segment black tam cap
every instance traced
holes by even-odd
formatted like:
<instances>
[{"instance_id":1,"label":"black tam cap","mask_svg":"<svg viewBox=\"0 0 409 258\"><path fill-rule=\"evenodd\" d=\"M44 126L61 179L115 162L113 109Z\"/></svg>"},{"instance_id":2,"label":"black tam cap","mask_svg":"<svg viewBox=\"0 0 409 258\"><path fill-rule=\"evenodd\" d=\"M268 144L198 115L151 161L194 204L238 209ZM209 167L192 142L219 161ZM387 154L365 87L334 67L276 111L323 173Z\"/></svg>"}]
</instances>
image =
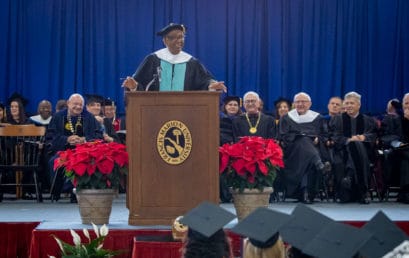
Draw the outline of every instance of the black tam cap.
<instances>
[{"instance_id":1,"label":"black tam cap","mask_svg":"<svg viewBox=\"0 0 409 258\"><path fill-rule=\"evenodd\" d=\"M183 24L171 23L170 24L166 26L159 31L157 33L158 36L162 36L163 37L167 35L170 32L174 30L180 30L185 33L187 29Z\"/></svg>"},{"instance_id":2,"label":"black tam cap","mask_svg":"<svg viewBox=\"0 0 409 258\"><path fill-rule=\"evenodd\" d=\"M7 103L9 104L7 105L10 105L12 101L20 101L24 107L28 104L29 101L24 97L20 94L16 92L14 92L8 99Z\"/></svg>"},{"instance_id":3,"label":"black tam cap","mask_svg":"<svg viewBox=\"0 0 409 258\"><path fill-rule=\"evenodd\" d=\"M364 225L363 229L364 229L373 234L369 241L360 249L361 253L365 258L380 257L392 250L400 244L405 240L409 240L409 237L393 222L380 210L373 218Z\"/></svg>"},{"instance_id":4,"label":"black tam cap","mask_svg":"<svg viewBox=\"0 0 409 258\"><path fill-rule=\"evenodd\" d=\"M402 109L402 105L399 101L398 99L392 99L391 102L390 102L393 107L397 110L398 110Z\"/></svg>"},{"instance_id":5,"label":"black tam cap","mask_svg":"<svg viewBox=\"0 0 409 258\"><path fill-rule=\"evenodd\" d=\"M301 250L303 250L304 246L323 229L322 228L333 220L316 211L310 208L303 204L298 204L292 212L290 221L285 225L281 229L280 233L284 241Z\"/></svg>"},{"instance_id":6,"label":"black tam cap","mask_svg":"<svg viewBox=\"0 0 409 258\"><path fill-rule=\"evenodd\" d=\"M104 100L103 105L104 106L115 106L115 102L109 98L108 98Z\"/></svg>"},{"instance_id":7,"label":"black tam cap","mask_svg":"<svg viewBox=\"0 0 409 258\"><path fill-rule=\"evenodd\" d=\"M209 238L218 231L224 227L228 223L235 218L234 214L214 204L208 202L204 202L193 209L183 216L183 218L179 220L179 222L189 227L189 230L193 230L203 236Z\"/></svg>"},{"instance_id":8,"label":"black tam cap","mask_svg":"<svg viewBox=\"0 0 409 258\"><path fill-rule=\"evenodd\" d=\"M223 100L223 102L225 105L231 101L235 101L239 104L240 108L242 106L242 102L240 97L236 96L226 96Z\"/></svg>"},{"instance_id":9,"label":"black tam cap","mask_svg":"<svg viewBox=\"0 0 409 258\"><path fill-rule=\"evenodd\" d=\"M291 108L292 104L292 103L289 99L281 97L278 98L278 99L274 101L274 107L277 107L278 104L282 102L286 102L289 108Z\"/></svg>"},{"instance_id":10,"label":"black tam cap","mask_svg":"<svg viewBox=\"0 0 409 258\"><path fill-rule=\"evenodd\" d=\"M272 210L264 207L260 207L262 208L258 208L246 217L235 226L231 230L236 233L248 237L250 242L255 246L261 248L267 248L275 244L279 237L279 232L282 226L286 224L290 219L290 215Z\"/></svg>"},{"instance_id":11,"label":"black tam cap","mask_svg":"<svg viewBox=\"0 0 409 258\"><path fill-rule=\"evenodd\" d=\"M303 249L303 253L310 255L317 258L347 258L354 257L365 243L371 238L371 234L365 230L339 222L332 221L315 236Z\"/></svg>"},{"instance_id":12,"label":"black tam cap","mask_svg":"<svg viewBox=\"0 0 409 258\"><path fill-rule=\"evenodd\" d=\"M86 104L99 103L102 105L104 101L104 98L102 96L94 94L84 94L84 95L86 99Z\"/></svg>"}]
</instances>

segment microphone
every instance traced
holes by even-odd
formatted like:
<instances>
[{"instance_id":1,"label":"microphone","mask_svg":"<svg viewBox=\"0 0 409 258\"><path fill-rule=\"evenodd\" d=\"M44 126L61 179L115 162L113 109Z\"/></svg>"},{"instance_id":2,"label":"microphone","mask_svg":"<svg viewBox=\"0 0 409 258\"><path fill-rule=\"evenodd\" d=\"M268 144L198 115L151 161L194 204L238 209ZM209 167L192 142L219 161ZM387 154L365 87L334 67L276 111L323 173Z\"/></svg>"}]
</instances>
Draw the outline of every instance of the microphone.
<instances>
[{"instance_id":1,"label":"microphone","mask_svg":"<svg viewBox=\"0 0 409 258\"><path fill-rule=\"evenodd\" d=\"M161 74L162 70L161 66L158 66L157 69L157 74L159 83L161 83Z\"/></svg>"}]
</instances>

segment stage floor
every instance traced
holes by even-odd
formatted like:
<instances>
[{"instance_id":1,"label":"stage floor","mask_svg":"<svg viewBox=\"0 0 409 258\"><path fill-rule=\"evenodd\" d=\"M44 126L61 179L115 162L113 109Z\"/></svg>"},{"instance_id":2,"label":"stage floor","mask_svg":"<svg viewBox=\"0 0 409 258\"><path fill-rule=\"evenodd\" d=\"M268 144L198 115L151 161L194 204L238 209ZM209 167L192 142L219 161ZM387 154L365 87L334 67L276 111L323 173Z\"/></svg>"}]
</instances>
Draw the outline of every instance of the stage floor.
<instances>
[{"instance_id":1,"label":"stage floor","mask_svg":"<svg viewBox=\"0 0 409 258\"><path fill-rule=\"evenodd\" d=\"M39 227L64 228L82 228L78 205L70 202L68 197L52 203L45 195L44 203L38 203L34 200L15 200L12 195L5 195L5 199L0 204L0 222L30 222L35 221L42 222ZM398 203L393 199L391 199L387 202L380 202L375 200L368 205L364 205L356 203L342 204L324 201L315 203L309 206L336 221L368 221L375 215L377 211L382 210L392 221L409 221L409 205ZM127 224L129 212L126 206L125 194L120 194L118 198L114 200L110 221L110 228L133 228ZM291 213L297 203L287 199L285 202L270 203L269 208L286 213ZM235 211L233 204L221 204L222 207L234 213ZM236 224L237 220L233 220L227 227ZM156 227L149 226L149 228L163 228L159 225Z\"/></svg>"}]
</instances>

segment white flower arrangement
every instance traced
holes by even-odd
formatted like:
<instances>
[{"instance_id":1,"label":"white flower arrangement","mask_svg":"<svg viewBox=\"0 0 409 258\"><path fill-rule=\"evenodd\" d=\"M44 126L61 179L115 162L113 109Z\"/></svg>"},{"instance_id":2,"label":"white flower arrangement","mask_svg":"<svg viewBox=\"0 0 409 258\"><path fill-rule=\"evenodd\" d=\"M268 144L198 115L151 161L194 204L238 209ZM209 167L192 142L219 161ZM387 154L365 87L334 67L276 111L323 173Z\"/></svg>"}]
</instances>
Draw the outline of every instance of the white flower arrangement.
<instances>
[{"instance_id":1,"label":"white flower arrangement","mask_svg":"<svg viewBox=\"0 0 409 258\"><path fill-rule=\"evenodd\" d=\"M99 228L93 222L92 224L96 237L95 239L91 240L89 232L86 228L83 229L83 233L88 240L88 243L82 243L81 237L77 234L74 230L70 229L70 232L73 238L73 245L68 244L55 236L54 237L61 251L61 258L76 257L86 258L91 257L113 257L123 252L119 251L115 251L103 249L103 243L105 239L109 232L108 228L105 224ZM57 258L54 256L48 256L51 258Z\"/></svg>"}]
</instances>

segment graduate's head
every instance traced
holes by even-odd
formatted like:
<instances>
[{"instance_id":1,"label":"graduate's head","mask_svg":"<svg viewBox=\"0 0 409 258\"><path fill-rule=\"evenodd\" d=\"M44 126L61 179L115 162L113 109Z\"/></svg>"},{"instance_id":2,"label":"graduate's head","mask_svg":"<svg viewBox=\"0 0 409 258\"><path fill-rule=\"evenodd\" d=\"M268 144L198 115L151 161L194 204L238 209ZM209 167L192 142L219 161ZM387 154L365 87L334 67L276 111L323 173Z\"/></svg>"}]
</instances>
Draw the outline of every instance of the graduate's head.
<instances>
[{"instance_id":1,"label":"graduate's head","mask_svg":"<svg viewBox=\"0 0 409 258\"><path fill-rule=\"evenodd\" d=\"M343 105L345 109L345 111L349 116L354 117L358 114L361 106L361 95L355 92L350 92L346 94L345 93L344 101Z\"/></svg>"},{"instance_id":2,"label":"graduate's head","mask_svg":"<svg viewBox=\"0 0 409 258\"><path fill-rule=\"evenodd\" d=\"M290 215L272 210L264 207L260 207L247 216L234 227L231 230L236 233L249 238L244 242L243 253L244 253L243 257L270 257L285 258L285 249L284 244L279 233L280 229L291 219Z\"/></svg>"},{"instance_id":3,"label":"graduate's head","mask_svg":"<svg viewBox=\"0 0 409 258\"><path fill-rule=\"evenodd\" d=\"M184 46L184 42L186 30L187 29L183 24L171 23L170 24L161 29L157 34L157 35L162 37L164 45L166 46L171 53L175 55L180 53L182 50Z\"/></svg>"},{"instance_id":4,"label":"graduate's head","mask_svg":"<svg viewBox=\"0 0 409 258\"><path fill-rule=\"evenodd\" d=\"M304 92L300 92L295 95L293 100L295 108L300 116L304 114L310 109L312 104L310 96L306 93Z\"/></svg>"},{"instance_id":5,"label":"graduate's head","mask_svg":"<svg viewBox=\"0 0 409 258\"><path fill-rule=\"evenodd\" d=\"M245 93L243 97L244 108L248 114L255 114L259 112L260 103L260 99L258 94L257 93L253 91L248 91L250 92Z\"/></svg>"},{"instance_id":6,"label":"graduate's head","mask_svg":"<svg viewBox=\"0 0 409 258\"><path fill-rule=\"evenodd\" d=\"M223 227L228 223L235 218L235 215L217 205L208 202L204 202L193 209L183 216L179 221L188 227L188 232L187 237L185 240L182 252L184 258L208 257L213 258L231 257L231 247L225 232L224 232Z\"/></svg>"}]
</instances>

